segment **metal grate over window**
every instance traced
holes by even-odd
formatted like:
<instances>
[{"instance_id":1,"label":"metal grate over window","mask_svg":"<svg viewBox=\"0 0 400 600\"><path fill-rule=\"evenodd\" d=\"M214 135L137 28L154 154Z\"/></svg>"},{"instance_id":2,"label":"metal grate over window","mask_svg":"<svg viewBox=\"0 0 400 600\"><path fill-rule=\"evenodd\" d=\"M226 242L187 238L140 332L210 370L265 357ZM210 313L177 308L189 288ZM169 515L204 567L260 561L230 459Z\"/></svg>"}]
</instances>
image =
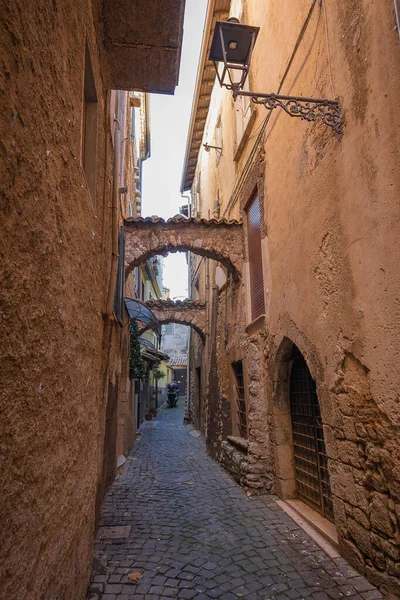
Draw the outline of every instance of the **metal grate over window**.
<instances>
[{"instance_id":1,"label":"metal grate over window","mask_svg":"<svg viewBox=\"0 0 400 600\"><path fill-rule=\"evenodd\" d=\"M243 370L243 366L242 361L238 361L231 364L235 375L236 383L236 391L237 413L237 420L239 432L240 437L247 439L248 435L247 414L245 395L244 379Z\"/></svg>"},{"instance_id":2,"label":"metal grate over window","mask_svg":"<svg viewBox=\"0 0 400 600\"><path fill-rule=\"evenodd\" d=\"M315 509L332 522L334 521L332 497L328 469L328 459L325 447L322 422L315 382L312 378L306 362L300 352L295 347L290 382L290 403L294 452L294 459L296 486L299 498Z\"/></svg>"},{"instance_id":3,"label":"metal grate over window","mask_svg":"<svg viewBox=\"0 0 400 600\"><path fill-rule=\"evenodd\" d=\"M252 320L254 320L263 314L265 310L264 299L264 288L262 262L261 239L261 222L260 203L257 195L250 205L247 211L248 237L249 270L250 272L251 308Z\"/></svg>"}]
</instances>

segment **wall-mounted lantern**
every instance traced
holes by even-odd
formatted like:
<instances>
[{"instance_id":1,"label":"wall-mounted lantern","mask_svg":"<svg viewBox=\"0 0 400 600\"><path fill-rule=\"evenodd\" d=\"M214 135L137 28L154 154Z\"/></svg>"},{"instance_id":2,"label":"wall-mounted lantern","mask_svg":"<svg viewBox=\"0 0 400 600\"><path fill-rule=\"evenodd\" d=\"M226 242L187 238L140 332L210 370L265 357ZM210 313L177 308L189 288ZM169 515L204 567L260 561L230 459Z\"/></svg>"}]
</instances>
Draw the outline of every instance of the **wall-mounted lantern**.
<instances>
[{"instance_id":1,"label":"wall-mounted lantern","mask_svg":"<svg viewBox=\"0 0 400 600\"><path fill-rule=\"evenodd\" d=\"M296 117L309 121L321 120L324 124L330 127L338 134L342 133L342 122L339 102L334 100L320 99L243 91L243 87L248 75L253 50L260 28L242 24L235 18L230 18L226 21L216 23L209 56L209 60L213 61L220 85L232 91L234 101L239 95L250 97L252 102L256 104L263 104L268 111L277 108L282 108L290 117ZM221 61L224 65L220 73L218 66Z\"/></svg>"}]
</instances>

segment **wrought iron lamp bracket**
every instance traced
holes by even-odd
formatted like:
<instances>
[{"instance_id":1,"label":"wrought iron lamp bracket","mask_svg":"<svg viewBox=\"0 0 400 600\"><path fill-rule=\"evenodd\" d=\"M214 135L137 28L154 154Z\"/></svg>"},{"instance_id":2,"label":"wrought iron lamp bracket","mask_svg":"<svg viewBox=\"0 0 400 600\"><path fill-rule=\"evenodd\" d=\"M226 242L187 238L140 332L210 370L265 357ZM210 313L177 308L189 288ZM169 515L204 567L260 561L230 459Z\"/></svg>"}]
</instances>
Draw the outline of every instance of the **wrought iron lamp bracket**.
<instances>
[{"instance_id":1,"label":"wrought iron lamp bracket","mask_svg":"<svg viewBox=\"0 0 400 600\"><path fill-rule=\"evenodd\" d=\"M253 103L264 105L266 109L271 111L276 108L282 108L290 117L296 117L311 122L315 121L319 119L327 126L332 128L338 134L343 134L343 127L340 103L334 100L309 98L293 96L286 96L274 94L266 94L242 91L238 85L228 86L232 91L234 101L239 96L243 96L250 97Z\"/></svg>"},{"instance_id":2,"label":"wrought iron lamp bracket","mask_svg":"<svg viewBox=\"0 0 400 600\"><path fill-rule=\"evenodd\" d=\"M213 145L209 145L208 143L204 143L203 146L206 152L210 152L210 149L214 149L215 150L222 156L222 147L218 147Z\"/></svg>"}]
</instances>

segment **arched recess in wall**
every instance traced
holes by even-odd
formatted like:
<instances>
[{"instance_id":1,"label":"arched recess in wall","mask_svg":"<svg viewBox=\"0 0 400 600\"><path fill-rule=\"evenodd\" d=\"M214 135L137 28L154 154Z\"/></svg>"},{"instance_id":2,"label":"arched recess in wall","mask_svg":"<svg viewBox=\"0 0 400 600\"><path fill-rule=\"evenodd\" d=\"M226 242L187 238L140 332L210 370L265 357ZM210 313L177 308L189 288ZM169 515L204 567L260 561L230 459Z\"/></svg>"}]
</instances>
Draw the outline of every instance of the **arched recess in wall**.
<instances>
[{"instance_id":1,"label":"arched recess in wall","mask_svg":"<svg viewBox=\"0 0 400 600\"><path fill-rule=\"evenodd\" d=\"M158 255L166 256L170 253L183 252L191 252L194 254L214 260L222 264L232 275L234 281L237 282L241 279L241 270L232 261L228 253L226 255L218 250L212 250L194 246L184 245L163 244L145 252L132 260L127 257L127 263L125 269L126 277L132 272L134 268L141 265L151 258Z\"/></svg>"},{"instance_id":2,"label":"arched recess in wall","mask_svg":"<svg viewBox=\"0 0 400 600\"><path fill-rule=\"evenodd\" d=\"M175 323L187 326L192 328L200 337L204 345L206 335L205 337L205 332L202 328L192 321L188 319L164 318L158 318L160 325L166 325L170 323ZM146 332L150 328L147 325L139 330L139 336Z\"/></svg>"},{"instance_id":3,"label":"arched recess in wall","mask_svg":"<svg viewBox=\"0 0 400 600\"><path fill-rule=\"evenodd\" d=\"M298 498L329 520L334 521L332 496L328 468L328 455L324 439L323 422L316 384L304 355L296 344L285 336L276 352L273 397L272 441L275 461L276 487L278 495L285 499Z\"/></svg>"}]
</instances>

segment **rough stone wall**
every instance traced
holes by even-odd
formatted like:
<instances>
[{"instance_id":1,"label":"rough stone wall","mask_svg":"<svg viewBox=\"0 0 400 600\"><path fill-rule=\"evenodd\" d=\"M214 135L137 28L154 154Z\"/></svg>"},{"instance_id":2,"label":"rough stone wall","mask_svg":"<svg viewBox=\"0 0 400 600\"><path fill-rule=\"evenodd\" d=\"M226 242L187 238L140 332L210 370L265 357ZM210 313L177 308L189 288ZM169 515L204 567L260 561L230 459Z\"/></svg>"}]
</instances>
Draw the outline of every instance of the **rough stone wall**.
<instances>
[{"instance_id":1,"label":"rough stone wall","mask_svg":"<svg viewBox=\"0 0 400 600\"><path fill-rule=\"evenodd\" d=\"M243 291L240 287L228 286L219 293L218 304L218 320L216 340L216 350L220 391L220 402L226 404L226 408L218 409L218 402L209 395L209 401L216 405L211 418L214 424L210 429L211 444L215 447L214 456L236 477L239 464L240 483L253 490L274 491L273 469L270 459L271 451L269 430L264 426L268 418L265 391L265 361L266 331L261 330L251 335L246 334L242 316L244 311L243 300ZM229 435L239 435L232 427L232 412L236 410L234 383L231 364L235 360L242 360L244 367L248 425L248 441L245 460L240 460L237 451L229 451L225 441ZM234 459L230 468L229 456Z\"/></svg>"},{"instance_id":2,"label":"rough stone wall","mask_svg":"<svg viewBox=\"0 0 400 600\"><path fill-rule=\"evenodd\" d=\"M340 542L342 552L346 557L351 556L353 563L378 585L384 585L398 596L400 592L399 580L400 572L400 473L398 459L398 429L377 404L371 393L368 368L351 353L346 353L338 369L338 375L334 390L337 411L331 430L331 461L330 466L332 486L334 491L336 524L341 534Z\"/></svg>"},{"instance_id":3,"label":"rough stone wall","mask_svg":"<svg viewBox=\"0 0 400 600\"><path fill-rule=\"evenodd\" d=\"M259 109L250 137L237 164L237 173L232 174L234 124L230 96L215 96L205 130L210 131L220 115L223 122L223 154L217 167L212 157L201 151L198 166L202 214L206 215L219 191L222 217L241 218L246 204L257 186L262 201L264 278L266 305L265 323L257 331L248 327L246 276L238 302L241 313L228 312L218 325L219 339L217 343L218 387L221 396L229 397L228 350L241 348L252 373L258 362L262 374L249 384L259 400L249 402L249 421L254 406L254 426L250 425L250 444L263 438L264 462L275 469L275 480L283 493L293 470L293 457L288 451L280 462L275 457L280 433L277 402L288 402L288 395L279 397L280 346L285 338L296 344L305 358L315 380L322 414L339 542L342 554L374 583L386 587L394 597L400 596L398 570L400 484L398 391L400 382L394 359L400 341L399 282L399 197L397 96L400 82L400 52L392 2L376 4L365 0L315 3L311 19L285 80L281 79L312 2L291 3L246 1L247 21L261 27L252 62L250 81L252 89L277 90L282 83L282 93L341 98L345 120L344 135L340 138L319 123L307 124L278 111L271 114L263 136L250 157L266 114ZM224 419L221 401L212 399L216 420ZM224 337L228 329L231 338L225 347ZM265 70L265 56L270 56L269 69Z\"/></svg>"},{"instance_id":4,"label":"rough stone wall","mask_svg":"<svg viewBox=\"0 0 400 600\"><path fill-rule=\"evenodd\" d=\"M107 97L99 65L91 2L47 2L41 0L32 3L2 2L1 68L0 221L1 289L1 467L2 497L0 515L3 531L1 550L0 597L5 600L13 598L60 598L71 600L84 597L89 574L94 524L96 489L100 471L105 409L103 391L106 386L100 371L115 380L114 373L119 371L119 328L112 326L110 361L102 357L103 331L102 319L110 262L110 201L112 156ZM98 153L96 202L91 201L81 165L83 84L86 40L90 52L98 99Z\"/></svg>"}]
</instances>

